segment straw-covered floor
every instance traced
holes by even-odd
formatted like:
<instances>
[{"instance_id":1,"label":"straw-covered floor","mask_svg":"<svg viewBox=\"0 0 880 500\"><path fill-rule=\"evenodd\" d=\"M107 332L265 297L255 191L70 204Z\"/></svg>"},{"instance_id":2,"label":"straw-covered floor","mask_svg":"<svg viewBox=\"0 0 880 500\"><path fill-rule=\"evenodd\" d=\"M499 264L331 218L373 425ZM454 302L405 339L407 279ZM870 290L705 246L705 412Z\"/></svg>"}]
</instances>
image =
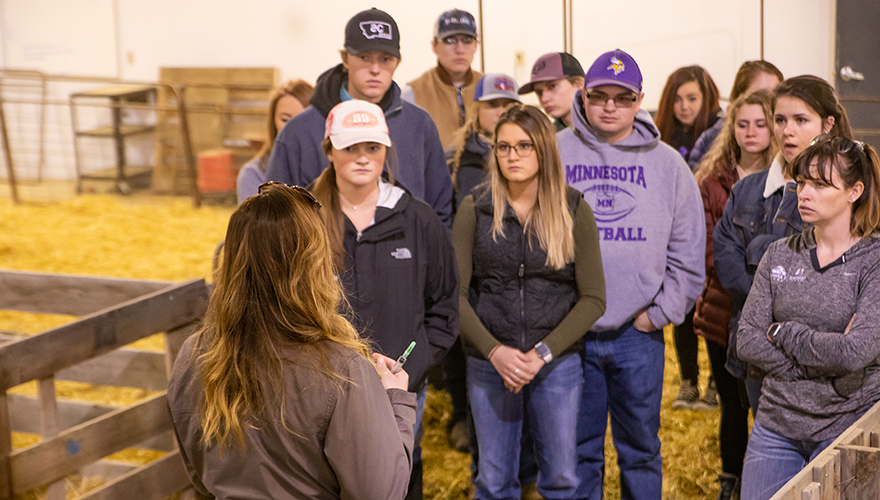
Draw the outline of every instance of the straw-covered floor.
<instances>
[{"instance_id":1,"label":"straw-covered floor","mask_svg":"<svg viewBox=\"0 0 880 500\"><path fill-rule=\"evenodd\" d=\"M186 199L146 197L126 198L104 195L90 195L50 204L15 206L8 200L0 200L0 269L32 271L98 276L179 281L195 277L209 277L214 248L223 237L232 208L207 206L195 211ZM664 499L713 499L719 489L716 481L720 468L717 439L718 411L671 411L670 404L677 392L679 378L670 332L667 328L667 350L661 436L664 462ZM425 499L465 499L469 488L469 456L449 449L445 431L450 412L448 396L441 392L431 390L424 418L427 428L423 443ZM150 394L140 389L99 387L59 382L57 386L59 396L109 404L129 404ZM0 329L33 334L72 320L70 316L36 315L0 311ZM606 499L619 499L615 455L609 437L607 448ZM158 454L141 450L125 450L112 458L139 465L156 458ZM70 495L80 494L101 484L100 478L72 478L67 482ZM157 336L138 342L138 348L162 349L162 338ZM31 444L40 438L29 435L14 435L14 445L19 447ZM701 374L704 386L708 371L705 353L701 350ZM20 393L36 393L33 384L26 384L14 390ZM39 498L38 491L25 498Z\"/></svg>"}]
</instances>

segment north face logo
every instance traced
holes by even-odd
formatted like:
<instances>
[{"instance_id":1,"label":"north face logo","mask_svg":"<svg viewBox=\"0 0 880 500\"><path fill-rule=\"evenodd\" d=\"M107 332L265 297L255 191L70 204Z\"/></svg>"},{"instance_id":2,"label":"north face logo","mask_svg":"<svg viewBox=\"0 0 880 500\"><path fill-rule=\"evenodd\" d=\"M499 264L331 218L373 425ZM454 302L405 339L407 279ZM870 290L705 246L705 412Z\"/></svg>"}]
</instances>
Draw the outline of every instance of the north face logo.
<instances>
[{"instance_id":1,"label":"north face logo","mask_svg":"<svg viewBox=\"0 0 880 500\"><path fill-rule=\"evenodd\" d=\"M400 260L407 259L411 259L412 257L411 251L407 247L402 248L398 248L390 254L396 259Z\"/></svg>"}]
</instances>

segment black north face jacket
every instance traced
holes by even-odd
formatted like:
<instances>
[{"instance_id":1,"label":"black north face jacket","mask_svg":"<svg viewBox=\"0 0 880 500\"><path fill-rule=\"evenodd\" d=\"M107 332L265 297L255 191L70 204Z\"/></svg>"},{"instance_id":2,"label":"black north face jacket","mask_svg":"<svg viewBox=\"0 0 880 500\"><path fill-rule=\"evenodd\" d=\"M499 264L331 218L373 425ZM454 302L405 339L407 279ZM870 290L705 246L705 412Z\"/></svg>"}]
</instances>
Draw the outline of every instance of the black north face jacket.
<instances>
[{"instance_id":1,"label":"black north face jacket","mask_svg":"<svg viewBox=\"0 0 880 500\"><path fill-rule=\"evenodd\" d=\"M458 271L449 234L431 207L405 192L393 208L377 207L374 224L363 231L359 237L353 224L346 219L343 245L346 252L345 271L341 276L346 295L355 315L352 322L364 335L372 340L377 351L396 360L413 340L417 343L404 367L410 377L408 386L412 392L421 387L430 368L442 360L458 335Z\"/></svg>"}]
</instances>

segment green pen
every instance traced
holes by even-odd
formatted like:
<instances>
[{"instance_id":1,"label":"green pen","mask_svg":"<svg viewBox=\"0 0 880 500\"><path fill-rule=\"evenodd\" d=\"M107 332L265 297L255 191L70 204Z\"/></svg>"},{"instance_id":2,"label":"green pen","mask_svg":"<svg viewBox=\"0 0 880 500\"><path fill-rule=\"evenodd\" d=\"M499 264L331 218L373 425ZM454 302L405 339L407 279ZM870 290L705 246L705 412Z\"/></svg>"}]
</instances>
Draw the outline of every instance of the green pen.
<instances>
[{"instance_id":1,"label":"green pen","mask_svg":"<svg viewBox=\"0 0 880 500\"><path fill-rule=\"evenodd\" d=\"M403 364L406 362L409 355L417 343L413 340L409 345L405 351L397 360L391 369L391 373L394 374L398 373L402 368Z\"/></svg>"}]
</instances>

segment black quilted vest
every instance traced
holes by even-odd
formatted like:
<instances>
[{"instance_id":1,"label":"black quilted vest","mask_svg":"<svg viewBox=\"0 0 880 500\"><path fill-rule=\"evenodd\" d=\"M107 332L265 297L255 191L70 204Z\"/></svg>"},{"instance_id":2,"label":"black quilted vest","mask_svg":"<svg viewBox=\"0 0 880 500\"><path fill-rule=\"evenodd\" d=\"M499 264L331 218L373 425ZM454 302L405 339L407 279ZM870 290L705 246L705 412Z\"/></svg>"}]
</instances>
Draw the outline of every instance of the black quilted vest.
<instances>
[{"instance_id":1,"label":"black quilted vest","mask_svg":"<svg viewBox=\"0 0 880 500\"><path fill-rule=\"evenodd\" d=\"M483 192L475 192L476 226L473 249L473 268L468 300L484 326L503 344L526 352L550 333L564 318L579 299L573 262L559 270L555 270L545 265L547 253L542 250L536 238L532 237L531 246L512 208L508 205L504 217L504 236L494 241L492 235L493 213L490 194ZM568 187L566 193L570 212L574 218L579 203L583 202L582 194ZM467 355L482 357L472 345L465 346ZM565 352L578 350L580 343L576 343Z\"/></svg>"}]
</instances>

